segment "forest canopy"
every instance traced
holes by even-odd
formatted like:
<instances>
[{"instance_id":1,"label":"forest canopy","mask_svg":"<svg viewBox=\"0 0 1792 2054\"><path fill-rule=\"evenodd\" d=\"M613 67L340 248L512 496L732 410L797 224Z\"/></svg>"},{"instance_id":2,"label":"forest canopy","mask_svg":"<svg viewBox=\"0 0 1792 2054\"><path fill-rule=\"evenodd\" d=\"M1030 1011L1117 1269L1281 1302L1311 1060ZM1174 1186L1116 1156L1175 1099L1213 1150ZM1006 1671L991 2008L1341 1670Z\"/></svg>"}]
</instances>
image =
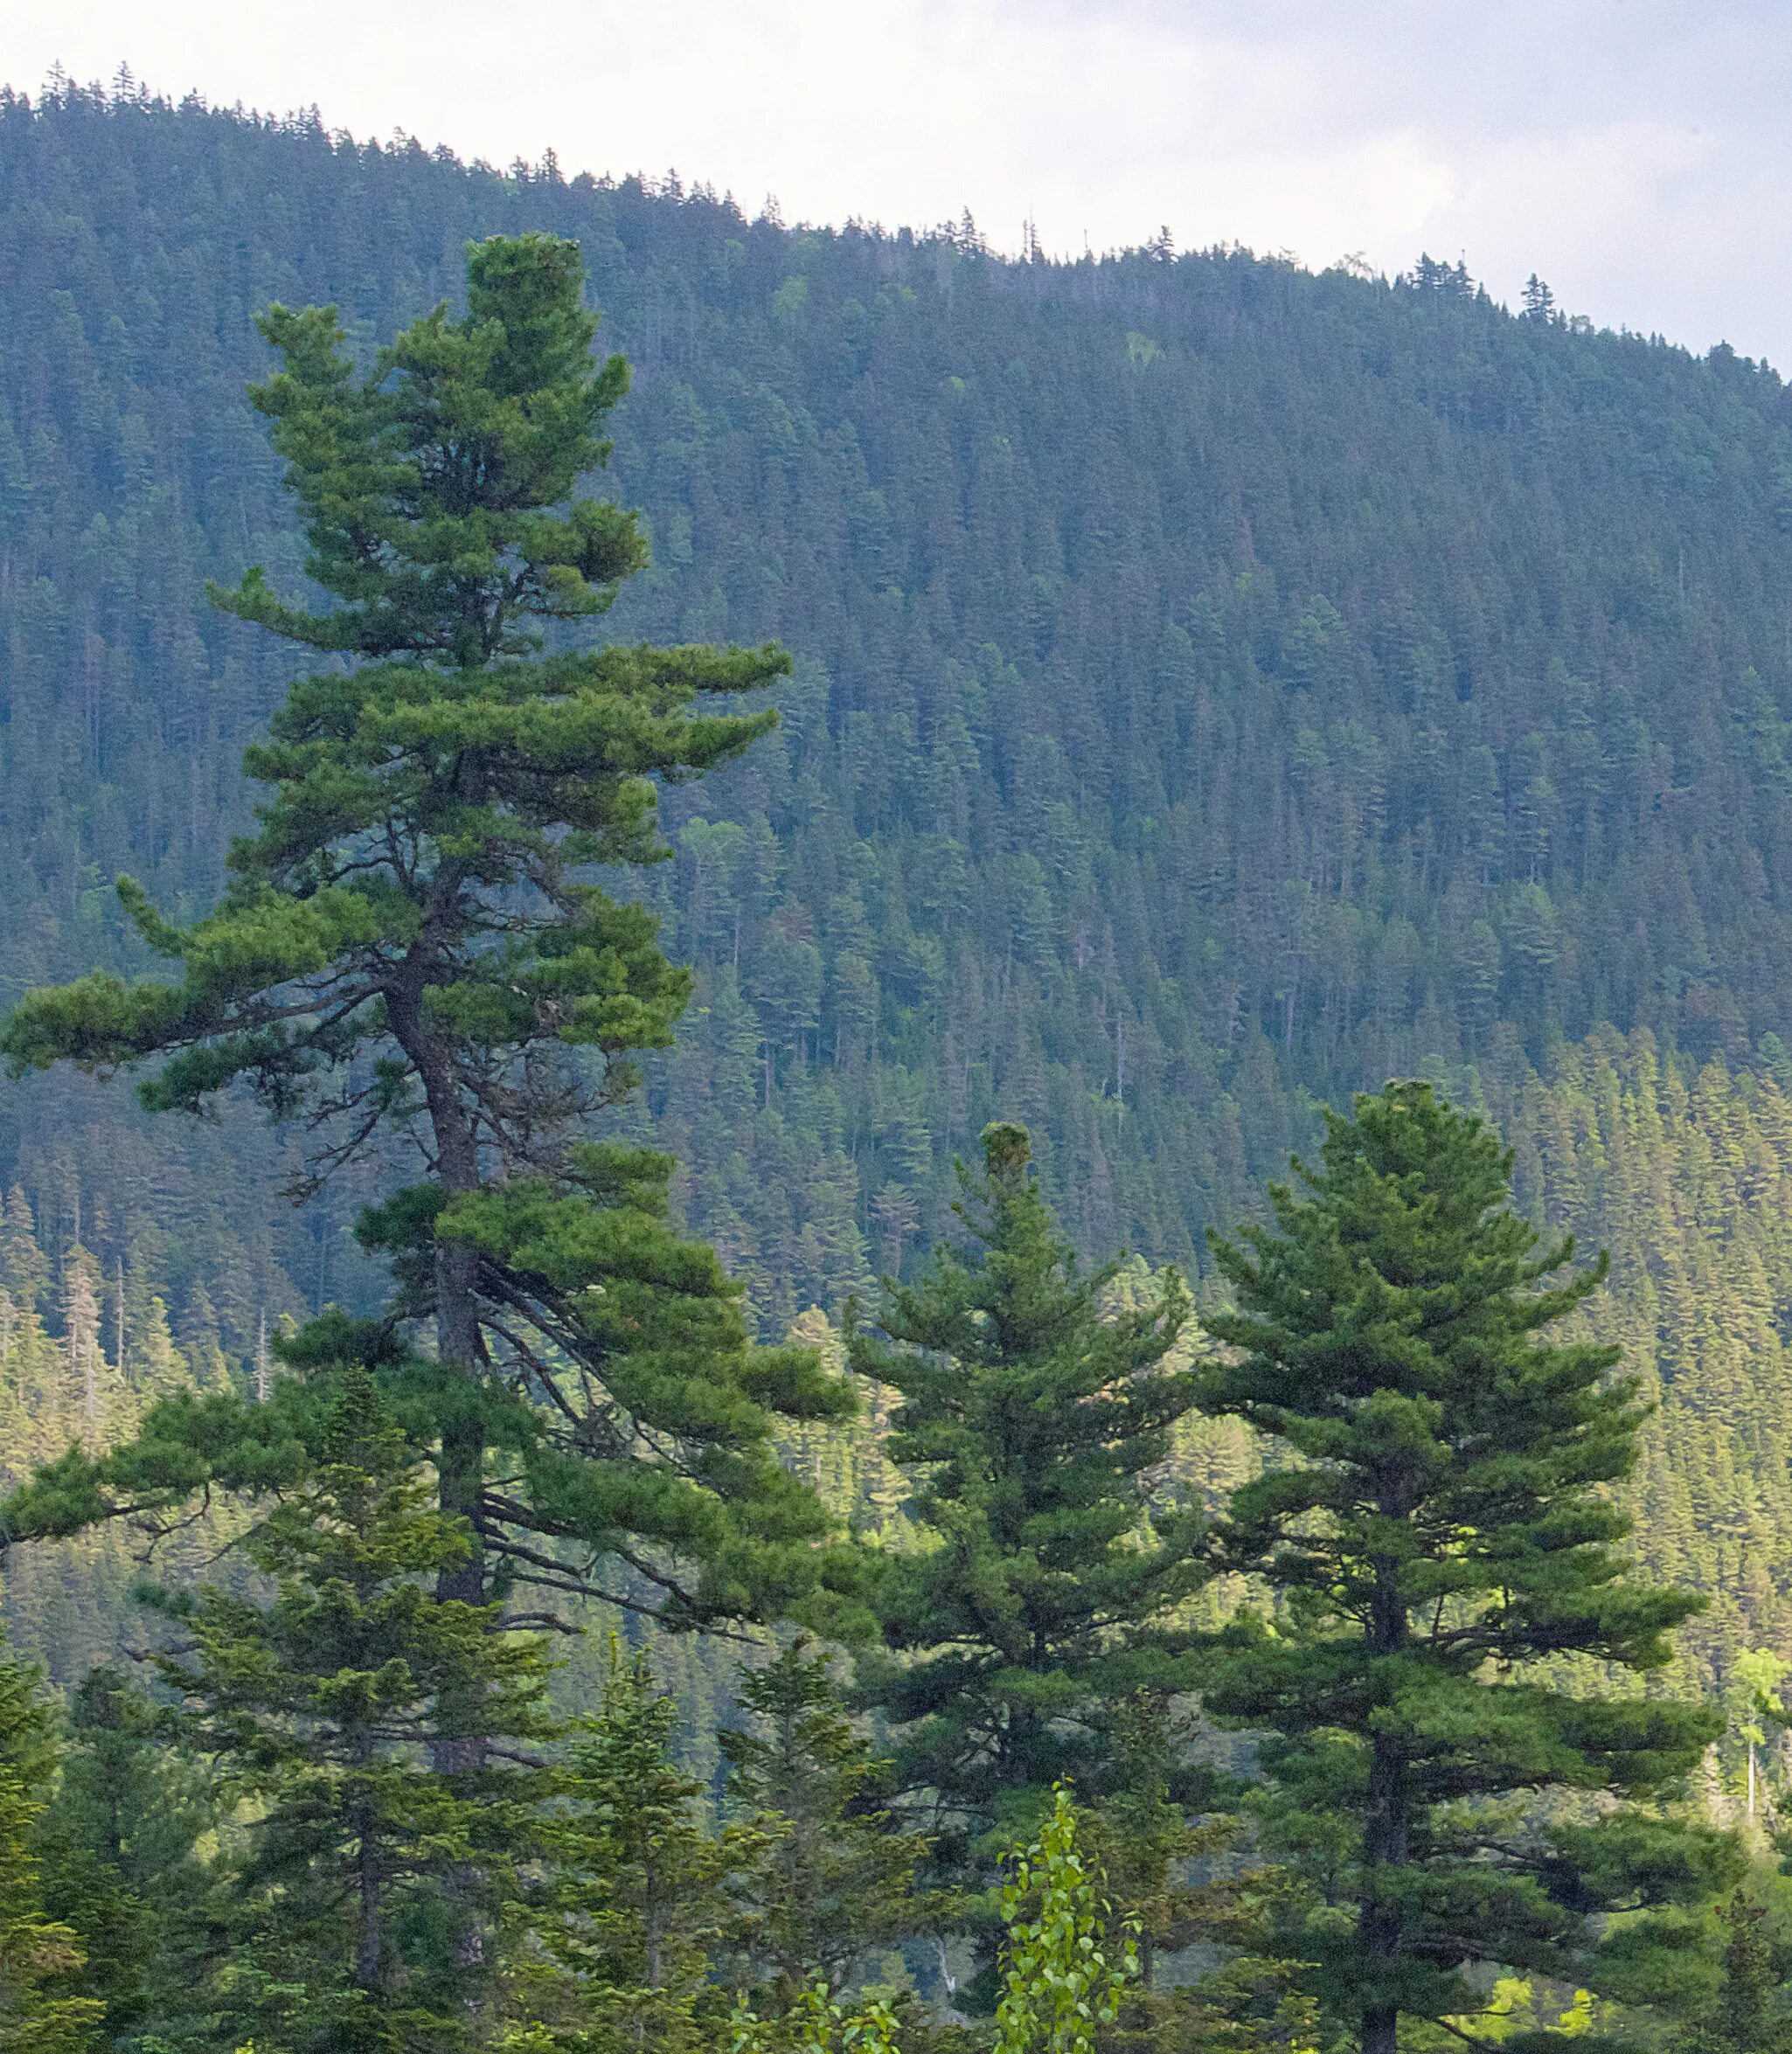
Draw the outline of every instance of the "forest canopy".
<instances>
[{"instance_id":1,"label":"forest canopy","mask_svg":"<svg viewBox=\"0 0 1792 2054\"><path fill-rule=\"evenodd\" d=\"M795 229L701 188L490 166L120 88L0 100L1 994L21 1065L170 1058L140 1107L113 1081L55 1069L0 1094L0 1462L19 1523L87 1538L10 1554L7 1613L70 1702L55 1717L23 1661L0 1692L0 1947L39 2044L195 2045L384 2044L524 2030L514 2054L595 2054L591 1995L665 2049L810 2030L919 2048L947 2009L1036 2032L1055 1933L1101 1942L1087 2004L1129 2046L1303 2047L1333 2027L1387 2050L1404 2015L1455 2038L1627 2027L1608 2004L1721 2039L1772 1983L1778 1910L1739 1866L1771 1820L1792 1544L1792 926L1790 421L1767 367L1495 304L1459 264L1377 280L1222 250L1008 261L972 230ZM1509 1627L1534 1696L1460 1789L1409 1760L1408 1842L1351 1837L1358 1773L1311 1735L1358 1716L1352 1626L1275 1533L1288 1486L1261 1437L1348 1468L1344 1445L1247 1386L1191 1370L1212 1341L1282 1361L1272 1240L1332 1230L1268 1180L1409 1119L1476 1202L1463 1230L1610 1252L1547 1301L1559 1357L1475 1359L1602 1390L1605 1467L1561 1467L1538 1519L1568 1521L1602 1620L1572 1644ZM527 1583L672 1627L818 1626L882 1641L851 1673L807 1640L745 1683L713 1641L587 1633L559 1669L511 1606ZM1548 1791L1557 1855L1499 1838L1502 1897L1473 1947L1426 1898L1420 1966L1394 1943L1403 1891L1487 1890L1448 1806ZM136 1620L142 1520L160 1522L155 1616L190 1640L146 1698L105 1671ZM1240 1794L1246 1744L1184 1721L1200 1661L1215 1704L1334 1835ZM1472 1726L1448 1649L1383 1733ZM1547 1665L1585 1656L1644 1680L1594 1730ZM218 1518L276 1503L246 1545L267 1601L204 1575ZM1292 1668L1253 1642L1247 1578L1281 1592ZM320 1159L301 1101L321 1083L357 1139ZM1355 1981L1313 1937L1349 1914L1378 1968ZM1372 1690L1400 1693L1406 1641L1370 1635ZM1013 1393L1050 1387L1063 1417L1016 1440ZM1224 1956L1219 1982L1153 1980L1191 1946ZM135 1792L185 1834L117 1836ZM1575 1806L1630 1808L1594 1855ZM488 438L476 490L450 475L467 434ZM832 2014L886 1975L897 2011ZM1386 1340L1373 1403L1411 1366ZM254 1973L184 1978L199 1954Z\"/></svg>"}]
</instances>

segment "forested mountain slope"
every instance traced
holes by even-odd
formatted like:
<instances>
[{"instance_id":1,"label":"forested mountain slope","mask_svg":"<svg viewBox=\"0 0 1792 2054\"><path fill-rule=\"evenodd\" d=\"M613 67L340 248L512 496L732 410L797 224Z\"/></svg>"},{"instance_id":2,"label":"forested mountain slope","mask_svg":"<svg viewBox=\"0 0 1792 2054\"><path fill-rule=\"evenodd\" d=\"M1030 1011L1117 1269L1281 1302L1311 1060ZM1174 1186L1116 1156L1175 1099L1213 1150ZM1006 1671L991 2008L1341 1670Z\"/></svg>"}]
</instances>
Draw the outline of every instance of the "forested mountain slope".
<instances>
[{"instance_id":1,"label":"forested mountain slope","mask_svg":"<svg viewBox=\"0 0 1792 2054\"><path fill-rule=\"evenodd\" d=\"M0 107L0 994L128 954L108 880L128 868L172 912L205 904L246 804L236 762L286 680L280 653L205 607L203 583L259 562L291 579L299 548L244 381L264 366L251 315L268 300L336 300L370 337L454 289L469 236L538 226L577 238L636 389L619 413L618 487L649 516L657 559L611 617L621 637L781 639L797 657L781 732L723 777L666 795L675 857L656 878L671 950L700 966L699 1002L638 1114L684 1160L683 1200L777 1329L894 1266L941 1225L952 1154L997 1113L1034 1128L1049 1189L1083 1243L1200 1265L1203 1230L1252 1205L1323 1098L1415 1070L1488 1100L1518 1142L1525 1198L1615 1248L1615 1316L1670 1401L1646 1482L1653 1545L1725 1593L1707 1646L1786 1628L1774 1594L1792 1566L1792 1255L1779 1197L1792 1187L1792 1111L1778 1086L1792 962L1792 410L1765 368L1499 310L1457 269L1427 264L1395 284L1224 253L1010 264L957 233L792 231L704 193L462 165L443 153L351 145L321 128L73 91ZM281 1148L257 1128L149 1128L119 1087L45 1080L0 1100L7 1359L31 1346L52 1369L10 1371L11 1406L9 1461L47 1442L92 1396L101 1432L152 1376L248 1374L262 1322L356 1290L349 1194L296 1216L280 1201Z\"/></svg>"}]
</instances>

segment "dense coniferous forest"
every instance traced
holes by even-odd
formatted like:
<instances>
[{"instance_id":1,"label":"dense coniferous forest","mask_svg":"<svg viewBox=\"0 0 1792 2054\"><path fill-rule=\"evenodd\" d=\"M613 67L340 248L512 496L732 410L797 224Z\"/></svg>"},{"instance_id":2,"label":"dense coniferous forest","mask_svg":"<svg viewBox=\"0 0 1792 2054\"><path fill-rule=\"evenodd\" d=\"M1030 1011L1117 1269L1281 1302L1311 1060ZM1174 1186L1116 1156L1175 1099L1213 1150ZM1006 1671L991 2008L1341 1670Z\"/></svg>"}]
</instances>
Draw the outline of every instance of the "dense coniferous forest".
<instances>
[{"instance_id":1,"label":"dense coniferous forest","mask_svg":"<svg viewBox=\"0 0 1792 2054\"><path fill-rule=\"evenodd\" d=\"M0 116L6 829L14 885L0 913L4 989L132 955L109 879L128 869L170 913L207 904L247 804L237 761L281 689L279 652L204 604L205 579L296 566L274 459L241 391L266 360L251 317L267 301L337 301L364 343L455 291L467 236L535 226L578 239L608 343L632 362L612 475L647 519L655 559L609 617L617 637L781 639L797 657L777 733L736 767L664 799L675 858L648 878L670 954L698 967L699 995L639 1117L678 1159L682 1211L742 1279L768 1335L913 1259L941 1226L952 1157L995 1115L1024 1119L1074 1239L1204 1269L1203 1232L1249 1209L1325 1100L1396 1073L1426 1072L1497 1111L1519 1148L1525 1201L1621 1246L1620 1301L1677 1407L1739 1432L1659 1437L1696 1578L1763 1634L1775 1602L1726 1534L1784 1533L1781 1349L1789 1294L1761 1184L1786 1176L1788 708L1792 702L1792 426L1779 379L1754 364L1503 312L1456 269L1427 263L1394 284L1221 253L1018 264L990 257L971 232L795 231L672 179L611 185L335 138L313 118L273 121L72 88ZM278 1143L219 1127L150 1132L117 1092L59 1081L6 1098L7 1274L24 1346L88 1347L139 1382L176 1351L197 1379L253 1375L261 1330L364 1288L349 1194L290 1213ZM1661 1210L1689 1203L1665 1166L1690 1150L1726 1234L1700 1242L1698 1310L1675 1291ZM1636 1104L1667 1188L1606 1169L1620 1104ZM1724 1366L1747 1322L1749 1374Z\"/></svg>"},{"instance_id":2,"label":"dense coniferous forest","mask_svg":"<svg viewBox=\"0 0 1792 2054\"><path fill-rule=\"evenodd\" d=\"M590 1633L558 1670L531 1641L492 1640L446 1496L431 1509L414 1377L395 1412L330 1308L379 1304L403 1224L354 1232L400 1176L388 1147L295 1200L305 1136L227 1093L205 1119L152 1118L123 1084L61 1069L0 1086L0 1469L264 1404L258 1483L287 1489L247 1543L259 1579L194 1589L247 1514L223 1489L155 1550L153 1606L133 1598L142 1537L59 1512L59 1546L14 1546L5 1572L14 1639L69 1696L56 1739L21 1670L0 1691L0 1957L15 1971L23 2045L117 2048L828 2045L830 2032L913 2053L974 2017L998 2045L1082 2049L1041 2024L1054 1933L1099 1934L1088 2005L1114 2046L1393 2050L1401 2016L1447 2035L1695 2030L1710 2050L1779 2044L1730 2030L1775 1977L1719 1828L1743 1821L1745 1853L1774 1812L1782 1650L1792 1655L1792 408L1771 370L1594 329L1538 293L1516 316L1455 266L1314 272L1239 250L1138 249L1073 262L992 254L969 219L929 231L793 227L675 176L604 182L62 83L0 102L0 1005L91 971L151 968L157 934L112 881L128 872L175 923L201 920L226 886L232 838L250 835L243 752L265 736L295 672L243 578L304 592L303 525L246 400L272 363L257 316L332 302L362 362L440 302L466 308L469 241L569 239L600 333L629 360L603 489L641 513L645 567L593 546L581 577L622 577L593 632L617 666L642 644L780 645L770 731L643 766L658 773L665 862L594 843L618 900L659 918L658 946L695 983L668 1044L634 1025L596 1041L642 1087L601 1094L585 1193L676 1240L640 1177L665 1152L677 1225L745 1287L726 1345L739 1393L770 1391L764 1432L828 1509L910 1561L872 1587L847 1565L798 1573L825 1523L730 1471L755 1568L705 1584L677 1625L816 1620L886 1642L849 1704L830 1658L786 1637L744 1686L715 1643ZM1204 1319L1245 1359L1287 1364L1272 1284L1254 1285L1236 1239L1309 1230L1265 1197L1291 1154L1463 1178L1497 1213L1504 1176L1442 1100L1487 1116L1508 1143L1518 1218L1610 1268L1564 1290L1561 1361L1620 1346L1632 1398L1545 1437L1607 1437L1548 1488L1588 1491L1647 1598L1623 1628L1511 1635L1542 1666L1510 1759L1462 1790L1552 1785L1563 1874L1546 1913L1514 1883L1483 1905L1483 1952L1433 1933L1422 1972L1386 1968L1403 1901L1371 1851L1331 1864L1230 1780L1264 1748L1287 1787L1351 1815L1347 1773L1314 1766L1287 1708L1294 1688L1240 1643L1191 1754L1175 1723L1226 1610L1269 1613L1286 1540L1278 1423L1191 1366ZM328 1989L342 1915L316 1792L346 1763L391 1759L355 1789L379 1844L403 2003L366 2010L382 1971ZM334 1726L326 1680L353 1668L305 1594L337 1587L421 1675L477 1671L493 1723L445 1753L429 1690ZM1050 1377L1067 1413L1154 1377L1148 1413L1089 1456L1082 1431L1017 1454L1002 1379ZM180 1843L101 1860L107 1779L163 1780ZM962 1624L989 1590L1060 1579L1028 1648ZM537 1262L526 1317L566 1357L587 1271ZM678 1400L649 1424L747 1463L764 1438ZM266 1822L224 1907L195 1852L230 1819ZM1601 1664L1613 1723L1596 1747L1551 1691ZM74 1794L45 1827L25 1766L59 1745ZM198 1957L254 1965L198 1997L149 1985ZM94 1668L159 1634L161 1697ZM1054 1503L1024 1480L1080 1459L1102 1477ZM106 1890L156 1901L150 1966ZM411 1620L402 1581L427 1575L462 1610ZM545 601L548 672L592 641ZM606 1511L605 1534L670 1535L686 1516ZM580 1531L574 1516L504 1506L505 1533ZM913 1570L914 1547L960 1548L961 1583ZM550 1704L590 1717L544 1767ZM1375 1975L1325 1953L1347 1912ZM1635 1822L1587 1851L1577 1804ZM827 1417L856 1366L870 1400L851 1422ZM1395 1076L1435 1088L1324 1111ZM169 1720L219 1772L186 1781ZM566 1448L590 1454L594 1428L568 1413Z\"/></svg>"}]
</instances>

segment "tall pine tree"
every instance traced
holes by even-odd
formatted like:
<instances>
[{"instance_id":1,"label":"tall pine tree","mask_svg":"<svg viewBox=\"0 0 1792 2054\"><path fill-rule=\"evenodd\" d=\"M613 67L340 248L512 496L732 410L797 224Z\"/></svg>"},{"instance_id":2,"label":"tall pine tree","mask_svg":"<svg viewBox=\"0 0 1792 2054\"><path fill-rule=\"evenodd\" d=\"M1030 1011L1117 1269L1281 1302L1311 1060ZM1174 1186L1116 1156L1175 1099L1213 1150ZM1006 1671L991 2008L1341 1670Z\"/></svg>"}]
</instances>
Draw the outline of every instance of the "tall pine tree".
<instances>
[{"instance_id":1,"label":"tall pine tree","mask_svg":"<svg viewBox=\"0 0 1792 2054\"><path fill-rule=\"evenodd\" d=\"M709 1249L681 1240L667 1223L665 1159L589 1136L590 1126L635 1083L636 1051L666 1045L690 987L658 947L653 917L597 880L658 858L654 781L692 777L743 751L775 718L726 709L788 669L778 650L579 645L646 552L633 516L578 489L608 458L603 424L629 382L622 359L594 360L576 245L532 233L471 246L464 316L437 308L358 371L335 309L271 309L260 323L282 367L254 390L306 523L308 572L330 602L319 612L284 602L255 569L216 603L327 660L295 684L246 767L267 788L257 832L235 843L223 903L190 927L169 924L128 878L118 890L143 942L175 967L172 979L98 974L27 996L0 1037L15 1072L66 1060L99 1071L161 1059L141 1094L150 1107L201 1111L241 1084L279 1121L309 1124L315 1180L378 1149L410 1148L422 1178L365 1216L361 1238L390 1259L398 1288L365 1359L392 1360L397 1334L423 1330L433 1345L408 1370L434 1389L430 1425L443 1506L472 1542L443 1574L442 1596L479 1605L497 1572L656 1606L676 1623L780 1611L823 1573L821 1509L773 1456L768 1408L825 1416L850 1401L804 1351L750 1349L739 1297ZM71 1465L12 1506L12 1532L67 1530L156 1482L139 1464L119 1489L106 1469Z\"/></svg>"},{"instance_id":2,"label":"tall pine tree","mask_svg":"<svg viewBox=\"0 0 1792 2054\"><path fill-rule=\"evenodd\" d=\"M1509 1157L1483 1121L1440 1103L1422 1084L1396 1084L1328 1121L1320 1167L1272 1191L1273 1223L1214 1246L1238 1310L1208 1323L1229 1353L1202 1372L1204 1409L1247 1421L1287 1457L1236 1493L1218 1538L1226 1565L1261 1578L1280 1601L1274 1631L1247 1624L1205 1692L1209 1711L1261 1732L1268 1834L1310 1891L1312 1911L1282 1950L1314 1965L1311 1988L1365 2054L1394 2054L1403 2021L1475 2014L1476 1968L1501 1965L1621 1997L1695 2002L1707 1974L1705 1906L1736 1859L1727 1842L1651 1807L1676 1791L1721 1725L1712 1711L1618 1690L1611 1673L1651 1674L1669 1660L1671 1630L1698 1607L1690 1596L1639 1584L1622 1558L1625 1522L1608 1490L1632 1465L1643 1410L1610 1346L1543 1337L1599 1289L1604 1262L1557 1282L1573 1245L1545 1245L1508 1204Z\"/></svg>"}]
</instances>

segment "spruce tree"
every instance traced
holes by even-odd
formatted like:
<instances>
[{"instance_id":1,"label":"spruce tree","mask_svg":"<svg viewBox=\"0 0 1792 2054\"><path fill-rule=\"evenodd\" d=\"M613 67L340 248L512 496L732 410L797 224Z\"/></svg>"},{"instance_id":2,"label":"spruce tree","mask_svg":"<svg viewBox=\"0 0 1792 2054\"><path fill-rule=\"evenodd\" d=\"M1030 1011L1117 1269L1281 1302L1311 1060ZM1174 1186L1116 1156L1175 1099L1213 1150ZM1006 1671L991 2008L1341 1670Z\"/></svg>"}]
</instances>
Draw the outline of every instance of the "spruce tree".
<instances>
[{"instance_id":1,"label":"spruce tree","mask_svg":"<svg viewBox=\"0 0 1792 2054\"><path fill-rule=\"evenodd\" d=\"M214 1874L197 1849L221 1826L219 1801L210 1773L177 1740L164 1713L115 1669L92 1671L72 1696L67 1738L54 1799L42 1826L41 1836L45 1910L76 1931L87 1959L80 1977L83 1993L102 2002L101 2044L126 2050L186 2045L202 2028L197 1990L214 1939Z\"/></svg>"},{"instance_id":2,"label":"spruce tree","mask_svg":"<svg viewBox=\"0 0 1792 2054\"><path fill-rule=\"evenodd\" d=\"M1611 1346L1544 1337L1599 1289L1606 1265L1562 1276L1573 1244L1547 1244L1509 1205L1510 1158L1483 1121L1439 1102L1424 1084L1397 1084L1328 1119L1320 1165L1271 1193L1274 1222L1213 1246L1238 1309L1207 1323L1228 1353L1202 1371L1204 1409L1247 1421L1284 1458L1237 1492L1217 1537L1225 1566L1261 1578L1278 1600L1274 1628L1247 1622L1205 1690L1208 1711L1261 1734L1265 1832L1311 1895L1312 1910L1281 1950L1314 1965L1309 1988L1365 2054L1394 2054L1401 2023L1476 2013L1475 1971L1499 1965L1626 1999L1688 2004L1702 1995L1705 1905L1736 1859L1727 1841L1661 1811L1721 1726L1715 1712L1615 1688L1612 1674L1657 1672L1696 1599L1636 1579L1621 1549L1627 1523L1608 1493L1633 1465L1643 1410Z\"/></svg>"},{"instance_id":3,"label":"spruce tree","mask_svg":"<svg viewBox=\"0 0 1792 2054\"><path fill-rule=\"evenodd\" d=\"M747 1724L719 1735L727 1767L726 1794L747 1828L748 1854L734 1887L747 1917L739 1940L754 1988L781 2012L819 1978L837 1991L868 1958L893 1946L920 1926L925 1913L912 1885L925 1846L919 1835L897 1830L887 1807L890 1762L879 1757L855 1727L826 1654L816 1653L801 1635L765 1667L742 1671L737 1695Z\"/></svg>"},{"instance_id":4,"label":"spruce tree","mask_svg":"<svg viewBox=\"0 0 1792 2054\"><path fill-rule=\"evenodd\" d=\"M1686 2054L1792 2054L1792 2009L1788 2006L1787 1976L1792 1956L1783 1938L1775 1932L1772 1916L1760 1892L1745 1889L1730 1899L1723 1908L1722 1981L1714 2001L1686 2043Z\"/></svg>"},{"instance_id":5,"label":"spruce tree","mask_svg":"<svg viewBox=\"0 0 1792 2054\"><path fill-rule=\"evenodd\" d=\"M46 1911L38 1836L59 1752L51 1711L40 1693L38 1675L0 1646L0 2054L88 2054L105 2007L80 1986L86 1957L74 1929Z\"/></svg>"},{"instance_id":6,"label":"spruce tree","mask_svg":"<svg viewBox=\"0 0 1792 2054\"><path fill-rule=\"evenodd\" d=\"M500 1609L436 1598L434 1584L469 1547L464 1530L428 1502L429 1487L369 1374L351 1366L341 1370L323 1406L313 1475L271 1509L243 1544L249 1561L274 1586L266 1599L213 1587L163 1600L188 1637L157 1660L163 1681L182 1700L186 1745L210 1759L245 1810L247 1849L232 1882L231 1943L207 1995L224 2030L269 2054L374 2054L420 2044L440 2051L477 2043L497 1967L487 1942L531 1842L543 1774L515 1757L517 1745L551 1738L542 1653L535 1639L503 1631ZM505 1736L504 1756L469 1750L469 1767L438 1770L428 1752L444 1736L464 1741Z\"/></svg>"},{"instance_id":7,"label":"spruce tree","mask_svg":"<svg viewBox=\"0 0 1792 2054\"><path fill-rule=\"evenodd\" d=\"M580 643L646 552L633 516L578 489L608 458L603 424L629 382L622 359L594 360L576 245L534 233L470 246L463 316L439 306L358 371L336 309L272 308L260 321L281 367L253 390L306 524L308 572L328 602L315 611L281 600L256 568L215 602L325 660L295 684L246 767L266 788L257 829L232 848L230 886L216 911L185 927L166 921L129 878L117 888L139 935L173 975L124 979L106 971L24 998L0 1037L15 1072L67 1060L90 1071L158 1062L140 1092L148 1107L204 1112L235 1085L311 1134L310 1182L378 1151L409 1148L422 1177L365 1215L360 1238L390 1259L398 1289L363 1358L392 1362L400 1334L427 1333L433 1350L407 1363L412 1383L434 1382L432 1440L443 1505L472 1541L443 1573L442 1596L479 1605L497 1573L656 1606L676 1624L779 1611L812 1589L823 1568L822 1511L772 1454L768 1408L825 1416L849 1400L802 1350L752 1350L739 1297L709 1249L682 1240L667 1223L665 1159L590 1136L591 1126L636 1083L637 1052L667 1045L691 987L659 949L652 915L599 880L657 859L654 781L691 778L742 752L775 718L727 707L788 669L779 650ZM59 1531L193 1479L133 1468L123 1480L76 1462L11 1507L12 1533Z\"/></svg>"},{"instance_id":8,"label":"spruce tree","mask_svg":"<svg viewBox=\"0 0 1792 2054\"><path fill-rule=\"evenodd\" d=\"M1136 1693L1188 1687L1192 1640L1176 1615L1205 1574L1198 1516L1160 1487L1173 1426L1194 1404L1193 1378L1170 1361L1188 1315L1187 1294L1174 1271L1127 1310L1105 1302L1113 1267L1082 1273L1036 1184L1024 1129L999 1123L984 1131L983 1174L960 1169L968 1249L942 1247L912 1284L887 1287L875 1332L852 1335L852 1363L901 1397L892 1419L890 1453L910 1477L919 1545L884 1560L875 1593L884 1646L861 1662L862 1696L896 1726L897 1783L934 1838L935 1860L949 1876L985 1876L1001 1841L1036 1822L1057 1780L1073 1776L1086 1797L1101 1797L1122 1757L1118 1714Z\"/></svg>"},{"instance_id":9,"label":"spruce tree","mask_svg":"<svg viewBox=\"0 0 1792 2054\"><path fill-rule=\"evenodd\" d=\"M557 1783L558 1815L550 1828L547 1880L529 1909L535 1950L515 1975L510 2009L531 2025L513 2043L538 2054L702 2054L724 2039L729 1999L711 1968L731 1947L742 1918L730 1884L748 1856L746 1835L738 1829L713 1832L705 1819L704 1783L681 1771L673 1757L679 1721L675 1703L658 1689L645 1655L627 1655L614 1638L600 1709L575 1729Z\"/></svg>"}]
</instances>

